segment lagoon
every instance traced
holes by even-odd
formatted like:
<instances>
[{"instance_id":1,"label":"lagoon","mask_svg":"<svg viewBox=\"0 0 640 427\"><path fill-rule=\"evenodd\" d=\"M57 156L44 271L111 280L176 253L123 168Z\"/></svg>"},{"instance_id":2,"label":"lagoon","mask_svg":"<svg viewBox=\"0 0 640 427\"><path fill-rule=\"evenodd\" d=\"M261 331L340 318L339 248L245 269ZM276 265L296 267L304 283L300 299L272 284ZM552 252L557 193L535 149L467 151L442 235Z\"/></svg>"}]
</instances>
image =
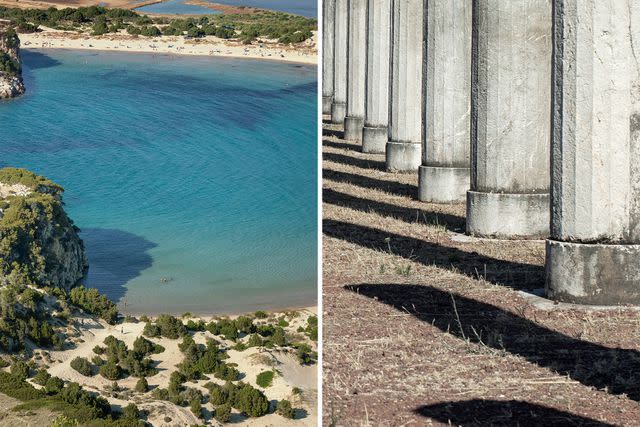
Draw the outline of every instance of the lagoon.
<instances>
[{"instance_id":1,"label":"lagoon","mask_svg":"<svg viewBox=\"0 0 640 427\"><path fill-rule=\"evenodd\" d=\"M254 60L104 52L54 50L22 51L27 96L0 104L0 166L26 167L65 186L66 210L81 229L91 266L85 284L98 288L118 304L124 313L230 313L311 305L316 303L317 246L316 202L317 162L316 95L317 77L315 67Z\"/></svg>"}]
</instances>

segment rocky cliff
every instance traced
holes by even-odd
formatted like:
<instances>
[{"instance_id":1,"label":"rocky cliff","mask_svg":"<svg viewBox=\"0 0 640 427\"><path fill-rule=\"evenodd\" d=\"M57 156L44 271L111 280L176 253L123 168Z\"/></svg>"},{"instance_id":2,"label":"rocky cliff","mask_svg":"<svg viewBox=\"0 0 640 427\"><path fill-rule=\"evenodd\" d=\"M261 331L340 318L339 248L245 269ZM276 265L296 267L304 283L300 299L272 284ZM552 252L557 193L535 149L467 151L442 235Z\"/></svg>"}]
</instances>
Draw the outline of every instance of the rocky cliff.
<instances>
[{"instance_id":1,"label":"rocky cliff","mask_svg":"<svg viewBox=\"0 0 640 427\"><path fill-rule=\"evenodd\" d=\"M0 99L14 98L24 93L25 89L22 77L22 73L20 55L20 42L17 34L14 29L0 23Z\"/></svg>"},{"instance_id":2,"label":"rocky cliff","mask_svg":"<svg viewBox=\"0 0 640 427\"><path fill-rule=\"evenodd\" d=\"M52 182L23 169L5 168L0 170L0 285L19 283L40 286L54 286L68 290L77 284L85 274L88 264L82 240L78 237L78 230L63 210L62 195L63 189Z\"/></svg>"}]
</instances>

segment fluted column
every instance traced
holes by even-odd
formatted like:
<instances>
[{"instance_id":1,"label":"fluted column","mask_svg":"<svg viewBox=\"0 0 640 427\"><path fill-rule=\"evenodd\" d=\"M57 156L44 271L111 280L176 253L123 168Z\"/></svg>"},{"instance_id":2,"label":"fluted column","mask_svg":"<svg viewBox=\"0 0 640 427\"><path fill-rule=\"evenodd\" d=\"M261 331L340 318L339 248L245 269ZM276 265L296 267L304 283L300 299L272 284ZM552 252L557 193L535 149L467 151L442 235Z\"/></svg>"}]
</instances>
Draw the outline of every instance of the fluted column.
<instances>
[{"instance_id":1,"label":"fluted column","mask_svg":"<svg viewBox=\"0 0 640 427\"><path fill-rule=\"evenodd\" d=\"M323 51L322 64L323 79L322 88L322 113L326 115L331 115L331 106L333 101L334 83L334 79L333 75L334 69L334 42L335 0L325 0L323 4L323 42L322 53Z\"/></svg>"},{"instance_id":2,"label":"fluted column","mask_svg":"<svg viewBox=\"0 0 640 427\"><path fill-rule=\"evenodd\" d=\"M367 64L365 84L365 119L363 131L362 150L366 153L384 153L388 139L389 107L389 85L391 50L392 8L392 0L369 0L368 7L367 52Z\"/></svg>"},{"instance_id":3,"label":"fluted column","mask_svg":"<svg viewBox=\"0 0 640 427\"><path fill-rule=\"evenodd\" d=\"M388 170L416 172L421 163L421 119L422 89L423 21L425 0L394 1L392 51L391 90L389 141L386 148L386 166Z\"/></svg>"},{"instance_id":4,"label":"fluted column","mask_svg":"<svg viewBox=\"0 0 640 427\"><path fill-rule=\"evenodd\" d=\"M335 124L343 124L346 114L347 88L347 46L348 12L348 0L335 0L334 41L334 67L333 100L331 110L331 121Z\"/></svg>"},{"instance_id":5,"label":"fluted column","mask_svg":"<svg viewBox=\"0 0 640 427\"><path fill-rule=\"evenodd\" d=\"M368 0L349 0L348 38L347 67L347 112L344 126L345 130L344 135L345 139L355 141L361 141L364 122L365 102L366 47L367 25L367 12Z\"/></svg>"},{"instance_id":6,"label":"fluted column","mask_svg":"<svg viewBox=\"0 0 640 427\"><path fill-rule=\"evenodd\" d=\"M554 67L552 136L551 239L547 241L547 296L557 300L588 304L640 304L640 3L635 0L602 1L598 0L555 0L554 5L554 40L553 63Z\"/></svg>"},{"instance_id":7,"label":"fluted column","mask_svg":"<svg viewBox=\"0 0 640 427\"><path fill-rule=\"evenodd\" d=\"M471 190L467 195L467 232L472 235L509 238L532 237L547 237L549 228L549 188L551 60L551 0L473 0L473 46L472 85Z\"/></svg>"},{"instance_id":8,"label":"fluted column","mask_svg":"<svg viewBox=\"0 0 640 427\"><path fill-rule=\"evenodd\" d=\"M464 202L470 186L469 166L470 150L471 66L471 43L472 5L469 1L428 0L425 31L425 48L426 70L423 76L425 95L423 122L423 130L422 165L419 169L419 199L423 201L443 203Z\"/></svg>"}]
</instances>

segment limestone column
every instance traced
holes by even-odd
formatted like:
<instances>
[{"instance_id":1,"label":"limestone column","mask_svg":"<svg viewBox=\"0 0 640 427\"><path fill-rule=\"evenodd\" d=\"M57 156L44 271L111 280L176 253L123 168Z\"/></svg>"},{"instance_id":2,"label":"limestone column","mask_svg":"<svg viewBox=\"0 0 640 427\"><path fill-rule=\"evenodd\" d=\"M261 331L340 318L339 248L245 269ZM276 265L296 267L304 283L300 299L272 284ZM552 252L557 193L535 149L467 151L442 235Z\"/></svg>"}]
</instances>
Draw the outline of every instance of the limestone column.
<instances>
[{"instance_id":1,"label":"limestone column","mask_svg":"<svg viewBox=\"0 0 640 427\"><path fill-rule=\"evenodd\" d=\"M551 237L547 242L547 295L556 300L588 304L640 304L640 3L636 0L620 0L604 2L599 0L554 0L554 39L553 62L554 68L552 134Z\"/></svg>"},{"instance_id":2,"label":"limestone column","mask_svg":"<svg viewBox=\"0 0 640 427\"><path fill-rule=\"evenodd\" d=\"M331 108L331 121L335 124L343 124L346 114L347 86L347 34L348 12L348 0L335 0L334 41L334 67L333 100Z\"/></svg>"},{"instance_id":3,"label":"limestone column","mask_svg":"<svg viewBox=\"0 0 640 427\"><path fill-rule=\"evenodd\" d=\"M469 1L428 0L425 31L425 57L426 69L423 76L425 97L423 120L422 165L419 169L419 200L440 203L464 202L470 186L470 172L469 167L470 145L471 73L471 43L472 5Z\"/></svg>"},{"instance_id":4,"label":"limestone column","mask_svg":"<svg viewBox=\"0 0 640 427\"><path fill-rule=\"evenodd\" d=\"M334 69L334 42L335 0L325 0L323 4L323 45L322 50L323 54L322 63L323 80L322 87L322 113L326 115L331 115L331 106L333 101L334 81L333 73Z\"/></svg>"},{"instance_id":5,"label":"limestone column","mask_svg":"<svg viewBox=\"0 0 640 427\"><path fill-rule=\"evenodd\" d=\"M367 10L368 0L349 0L348 38L347 67L347 111L344 126L344 139L361 142L364 123L365 103L364 97L365 91L366 57L367 15Z\"/></svg>"},{"instance_id":6,"label":"limestone column","mask_svg":"<svg viewBox=\"0 0 640 427\"><path fill-rule=\"evenodd\" d=\"M423 26L424 4L427 0L395 0L393 6L393 20L390 117L389 128L389 141L386 147L386 166L388 170L415 172L421 164L421 124L422 84Z\"/></svg>"},{"instance_id":7,"label":"limestone column","mask_svg":"<svg viewBox=\"0 0 640 427\"><path fill-rule=\"evenodd\" d=\"M471 113L471 189L467 194L467 232L472 235L503 238L548 237L549 225L549 177L551 94L551 0L473 0L472 106Z\"/></svg>"},{"instance_id":8,"label":"limestone column","mask_svg":"<svg viewBox=\"0 0 640 427\"><path fill-rule=\"evenodd\" d=\"M391 47L392 13L392 0L369 0L368 7L367 46L367 63L365 85L365 118L363 131L362 150L366 153L384 153L388 139L389 105L389 86Z\"/></svg>"}]
</instances>

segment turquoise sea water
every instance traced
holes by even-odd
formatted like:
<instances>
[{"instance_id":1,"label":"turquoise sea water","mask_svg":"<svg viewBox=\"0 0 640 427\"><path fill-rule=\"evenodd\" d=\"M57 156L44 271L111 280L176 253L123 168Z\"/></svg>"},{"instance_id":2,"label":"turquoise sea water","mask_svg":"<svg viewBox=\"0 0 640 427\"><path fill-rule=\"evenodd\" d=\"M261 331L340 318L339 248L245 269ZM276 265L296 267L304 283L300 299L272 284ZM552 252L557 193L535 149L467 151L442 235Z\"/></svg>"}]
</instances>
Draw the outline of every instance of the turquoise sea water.
<instances>
[{"instance_id":1,"label":"turquoise sea water","mask_svg":"<svg viewBox=\"0 0 640 427\"><path fill-rule=\"evenodd\" d=\"M91 265L86 284L99 288L128 312L225 313L316 304L316 182L317 176L316 67L254 60L80 51L24 51L23 56L27 96L0 104L0 166L26 167L65 186L66 210L82 230Z\"/></svg>"},{"instance_id":2,"label":"turquoise sea water","mask_svg":"<svg viewBox=\"0 0 640 427\"><path fill-rule=\"evenodd\" d=\"M317 6L318 0L205 0L215 3L238 6L248 6L274 10L315 18L318 16ZM204 14L217 13L209 9L201 6L184 4L184 0L170 0L163 3L158 3L146 6L136 9L136 11L143 13L182 14Z\"/></svg>"},{"instance_id":3,"label":"turquoise sea water","mask_svg":"<svg viewBox=\"0 0 640 427\"><path fill-rule=\"evenodd\" d=\"M216 14L220 12L203 6L187 4L182 0L169 0L160 3L156 3L136 8L135 11L143 14L146 13L166 14L177 15L199 15Z\"/></svg>"}]
</instances>

